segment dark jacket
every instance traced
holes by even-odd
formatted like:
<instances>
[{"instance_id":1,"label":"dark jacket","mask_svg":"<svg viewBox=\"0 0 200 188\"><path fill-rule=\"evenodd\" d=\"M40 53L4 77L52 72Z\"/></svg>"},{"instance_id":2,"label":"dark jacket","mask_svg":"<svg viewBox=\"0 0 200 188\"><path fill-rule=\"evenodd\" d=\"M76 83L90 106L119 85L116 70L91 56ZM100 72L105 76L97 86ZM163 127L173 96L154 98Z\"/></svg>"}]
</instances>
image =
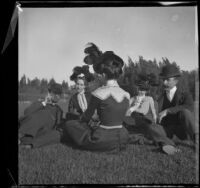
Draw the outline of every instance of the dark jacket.
<instances>
[{"instance_id":1,"label":"dark jacket","mask_svg":"<svg viewBox=\"0 0 200 188\"><path fill-rule=\"evenodd\" d=\"M169 108L168 109L170 114L174 114L180 111L180 110L187 109L191 111L192 113L193 109L193 102L192 97L189 92L181 90L180 87L177 86L177 89L174 95L174 98L172 100L173 106ZM164 90L163 92L159 98L158 99L158 112L160 112L166 109L163 109L164 99L166 94Z\"/></svg>"},{"instance_id":2,"label":"dark jacket","mask_svg":"<svg viewBox=\"0 0 200 188\"><path fill-rule=\"evenodd\" d=\"M68 120L75 119L79 119L80 117L83 113L83 112L79 105L77 97L78 93L76 93L73 95L72 96L69 101L68 108L68 113L66 115L66 119ZM85 92L85 95L87 102L88 105L91 97L91 93L89 92Z\"/></svg>"},{"instance_id":3,"label":"dark jacket","mask_svg":"<svg viewBox=\"0 0 200 188\"><path fill-rule=\"evenodd\" d=\"M45 106L43 106L42 102L38 101L34 102L30 105L30 106L26 108L24 112L24 116L19 120L19 132L30 135L35 136L37 135L38 131L42 131L44 132L48 129L56 128L62 121L63 112L62 110L57 104L53 105L48 104Z\"/></svg>"}]
</instances>

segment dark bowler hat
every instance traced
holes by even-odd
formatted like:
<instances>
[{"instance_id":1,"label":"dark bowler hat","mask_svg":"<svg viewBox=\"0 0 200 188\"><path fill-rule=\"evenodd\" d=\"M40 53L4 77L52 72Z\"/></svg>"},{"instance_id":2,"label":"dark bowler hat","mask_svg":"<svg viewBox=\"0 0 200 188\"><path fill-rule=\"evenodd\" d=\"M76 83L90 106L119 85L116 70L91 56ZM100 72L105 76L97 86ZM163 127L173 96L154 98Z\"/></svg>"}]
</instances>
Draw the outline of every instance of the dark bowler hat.
<instances>
[{"instance_id":1,"label":"dark bowler hat","mask_svg":"<svg viewBox=\"0 0 200 188\"><path fill-rule=\"evenodd\" d=\"M161 73L160 74L159 73L160 77L165 78L176 77L180 77L181 75L179 70L178 67L174 66L176 65L170 64L172 65L165 65L162 69Z\"/></svg>"},{"instance_id":2,"label":"dark bowler hat","mask_svg":"<svg viewBox=\"0 0 200 188\"><path fill-rule=\"evenodd\" d=\"M48 90L49 92L60 95L62 94L62 88L61 84L55 83L53 83L49 85Z\"/></svg>"}]
</instances>

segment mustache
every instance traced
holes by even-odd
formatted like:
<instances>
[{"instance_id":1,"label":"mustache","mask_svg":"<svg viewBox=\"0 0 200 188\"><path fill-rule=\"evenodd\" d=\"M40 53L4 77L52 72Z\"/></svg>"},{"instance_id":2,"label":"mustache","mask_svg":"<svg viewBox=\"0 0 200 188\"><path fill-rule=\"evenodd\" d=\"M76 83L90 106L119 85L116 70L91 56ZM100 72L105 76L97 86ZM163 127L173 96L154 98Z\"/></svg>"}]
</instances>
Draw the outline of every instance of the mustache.
<instances>
[{"instance_id":1,"label":"mustache","mask_svg":"<svg viewBox=\"0 0 200 188\"><path fill-rule=\"evenodd\" d=\"M163 86L164 90L168 90L169 88L169 86Z\"/></svg>"}]
</instances>

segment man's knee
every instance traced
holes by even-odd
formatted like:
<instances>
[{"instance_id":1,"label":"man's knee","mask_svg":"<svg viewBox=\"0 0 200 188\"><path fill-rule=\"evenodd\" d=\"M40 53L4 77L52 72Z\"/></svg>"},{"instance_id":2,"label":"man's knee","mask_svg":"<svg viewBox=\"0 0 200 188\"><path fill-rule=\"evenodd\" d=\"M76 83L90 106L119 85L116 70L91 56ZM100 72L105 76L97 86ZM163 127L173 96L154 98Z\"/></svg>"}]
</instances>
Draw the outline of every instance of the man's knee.
<instances>
[{"instance_id":1,"label":"man's knee","mask_svg":"<svg viewBox=\"0 0 200 188\"><path fill-rule=\"evenodd\" d=\"M193 118L193 115L191 111L187 109L184 109L180 111L179 110L178 115L179 119L189 119Z\"/></svg>"}]
</instances>

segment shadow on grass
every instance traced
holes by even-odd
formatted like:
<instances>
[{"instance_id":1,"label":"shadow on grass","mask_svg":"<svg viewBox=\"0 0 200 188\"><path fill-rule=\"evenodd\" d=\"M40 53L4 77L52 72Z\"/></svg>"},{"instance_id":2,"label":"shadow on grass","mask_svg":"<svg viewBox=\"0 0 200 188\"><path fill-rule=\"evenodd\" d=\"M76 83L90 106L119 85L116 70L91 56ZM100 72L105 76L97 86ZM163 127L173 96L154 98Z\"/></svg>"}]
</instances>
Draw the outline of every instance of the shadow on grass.
<instances>
[{"instance_id":1,"label":"shadow on grass","mask_svg":"<svg viewBox=\"0 0 200 188\"><path fill-rule=\"evenodd\" d=\"M193 150L195 150L195 145L193 144L188 143L184 142L176 142L177 147L178 146L181 146L192 149Z\"/></svg>"}]
</instances>

